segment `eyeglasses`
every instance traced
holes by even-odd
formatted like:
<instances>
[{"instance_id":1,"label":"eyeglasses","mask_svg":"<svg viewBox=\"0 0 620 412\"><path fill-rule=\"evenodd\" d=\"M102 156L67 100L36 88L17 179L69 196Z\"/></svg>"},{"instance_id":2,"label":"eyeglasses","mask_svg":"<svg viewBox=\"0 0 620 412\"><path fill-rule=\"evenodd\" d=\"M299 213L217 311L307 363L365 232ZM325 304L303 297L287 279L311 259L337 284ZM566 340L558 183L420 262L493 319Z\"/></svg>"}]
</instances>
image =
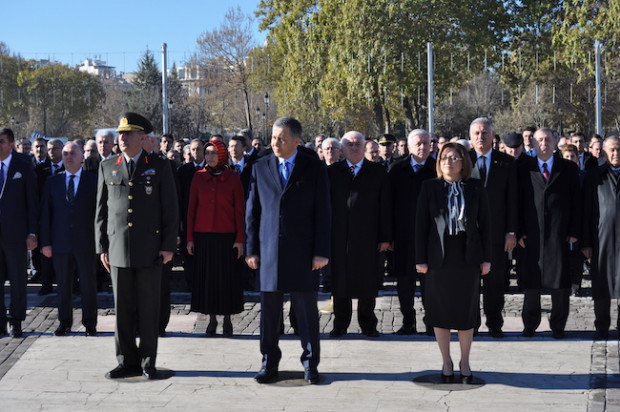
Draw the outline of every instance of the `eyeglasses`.
<instances>
[{"instance_id":1,"label":"eyeglasses","mask_svg":"<svg viewBox=\"0 0 620 412\"><path fill-rule=\"evenodd\" d=\"M439 160L442 162L455 163L464 159L462 158L451 156L446 156L448 157L443 157Z\"/></svg>"},{"instance_id":2,"label":"eyeglasses","mask_svg":"<svg viewBox=\"0 0 620 412\"><path fill-rule=\"evenodd\" d=\"M362 145L362 143L360 142L345 142L344 145L348 147L361 147Z\"/></svg>"}]
</instances>

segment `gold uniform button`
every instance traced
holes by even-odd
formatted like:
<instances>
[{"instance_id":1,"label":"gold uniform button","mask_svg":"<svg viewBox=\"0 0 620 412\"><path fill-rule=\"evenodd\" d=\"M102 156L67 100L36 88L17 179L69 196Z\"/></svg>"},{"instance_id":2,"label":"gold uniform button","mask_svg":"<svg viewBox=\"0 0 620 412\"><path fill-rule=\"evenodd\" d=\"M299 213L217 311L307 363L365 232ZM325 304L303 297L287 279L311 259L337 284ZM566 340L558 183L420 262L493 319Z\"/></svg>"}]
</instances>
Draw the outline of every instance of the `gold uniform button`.
<instances>
[{"instance_id":1,"label":"gold uniform button","mask_svg":"<svg viewBox=\"0 0 620 412\"><path fill-rule=\"evenodd\" d=\"M128 224L128 227L132 227L133 225L132 221L131 223L130 221Z\"/></svg>"},{"instance_id":2,"label":"gold uniform button","mask_svg":"<svg viewBox=\"0 0 620 412\"><path fill-rule=\"evenodd\" d=\"M127 185L132 186L135 184L133 182L128 182L130 183Z\"/></svg>"},{"instance_id":3,"label":"gold uniform button","mask_svg":"<svg viewBox=\"0 0 620 412\"><path fill-rule=\"evenodd\" d=\"M129 195L128 198L129 200L133 200L133 196L131 195Z\"/></svg>"},{"instance_id":4,"label":"gold uniform button","mask_svg":"<svg viewBox=\"0 0 620 412\"><path fill-rule=\"evenodd\" d=\"M159 234L161 232L158 230L156 230L156 234Z\"/></svg>"},{"instance_id":5,"label":"gold uniform button","mask_svg":"<svg viewBox=\"0 0 620 412\"><path fill-rule=\"evenodd\" d=\"M129 214L133 213L133 209L128 209L128 213L131 213Z\"/></svg>"}]
</instances>

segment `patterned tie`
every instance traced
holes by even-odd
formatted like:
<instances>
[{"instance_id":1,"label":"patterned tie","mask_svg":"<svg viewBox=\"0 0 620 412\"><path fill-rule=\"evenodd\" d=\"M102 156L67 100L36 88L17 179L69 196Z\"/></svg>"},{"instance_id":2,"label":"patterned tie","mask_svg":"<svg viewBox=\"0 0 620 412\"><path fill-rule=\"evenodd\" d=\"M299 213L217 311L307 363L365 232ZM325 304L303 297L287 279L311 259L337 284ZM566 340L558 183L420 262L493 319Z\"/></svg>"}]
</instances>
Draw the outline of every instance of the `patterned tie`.
<instances>
[{"instance_id":1,"label":"patterned tie","mask_svg":"<svg viewBox=\"0 0 620 412\"><path fill-rule=\"evenodd\" d=\"M69 176L69 180L67 188L67 194L66 192L67 198L67 202L68 200L69 205L72 205L74 201L75 196L75 192L74 179L76 176L72 174L72 175Z\"/></svg>"},{"instance_id":2,"label":"patterned tie","mask_svg":"<svg viewBox=\"0 0 620 412\"><path fill-rule=\"evenodd\" d=\"M128 164L128 169L129 177L131 178L134 172L135 168L135 164L133 159L130 159L129 163Z\"/></svg>"},{"instance_id":3,"label":"patterned tie","mask_svg":"<svg viewBox=\"0 0 620 412\"><path fill-rule=\"evenodd\" d=\"M413 167L414 173L417 173L422 169L423 165L421 164L415 164Z\"/></svg>"},{"instance_id":4,"label":"patterned tie","mask_svg":"<svg viewBox=\"0 0 620 412\"><path fill-rule=\"evenodd\" d=\"M1 195L2 191L5 181L4 172L4 163L2 162L0 162L0 193Z\"/></svg>"},{"instance_id":5,"label":"patterned tie","mask_svg":"<svg viewBox=\"0 0 620 412\"><path fill-rule=\"evenodd\" d=\"M543 170L542 175L543 173L543 177L545 180L545 182L548 182L550 175L547 165L546 161L544 164L543 162Z\"/></svg>"},{"instance_id":6,"label":"patterned tie","mask_svg":"<svg viewBox=\"0 0 620 412\"><path fill-rule=\"evenodd\" d=\"M58 168L58 164L56 163L55 162L52 166L52 175L55 175L57 172Z\"/></svg>"},{"instance_id":7,"label":"patterned tie","mask_svg":"<svg viewBox=\"0 0 620 412\"><path fill-rule=\"evenodd\" d=\"M479 157L479 168L480 178L482 182L486 182L487 171L486 164L486 156L483 155Z\"/></svg>"},{"instance_id":8,"label":"patterned tie","mask_svg":"<svg viewBox=\"0 0 620 412\"><path fill-rule=\"evenodd\" d=\"M350 171L353 176L355 176L355 171L357 167L358 166L354 164L350 166Z\"/></svg>"},{"instance_id":9,"label":"patterned tie","mask_svg":"<svg viewBox=\"0 0 620 412\"><path fill-rule=\"evenodd\" d=\"M241 173L241 166L239 164L235 164L234 167L234 171L239 174Z\"/></svg>"}]
</instances>

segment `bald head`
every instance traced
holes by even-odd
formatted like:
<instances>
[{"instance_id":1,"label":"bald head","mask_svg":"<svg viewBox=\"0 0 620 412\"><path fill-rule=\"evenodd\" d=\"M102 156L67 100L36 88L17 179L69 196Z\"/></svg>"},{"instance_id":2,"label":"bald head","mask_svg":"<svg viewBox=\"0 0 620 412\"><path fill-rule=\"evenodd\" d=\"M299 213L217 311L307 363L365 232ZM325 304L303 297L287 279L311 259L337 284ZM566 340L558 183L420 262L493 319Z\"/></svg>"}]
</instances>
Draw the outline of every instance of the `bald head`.
<instances>
[{"instance_id":1,"label":"bald head","mask_svg":"<svg viewBox=\"0 0 620 412\"><path fill-rule=\"evenodd\" d=\"M62 156L63 164L67 173L74 174L80 169L84 157L84 153L82 147L78 144L74 142L67 142L62 149Z\"/></svg>"}]
</instances>

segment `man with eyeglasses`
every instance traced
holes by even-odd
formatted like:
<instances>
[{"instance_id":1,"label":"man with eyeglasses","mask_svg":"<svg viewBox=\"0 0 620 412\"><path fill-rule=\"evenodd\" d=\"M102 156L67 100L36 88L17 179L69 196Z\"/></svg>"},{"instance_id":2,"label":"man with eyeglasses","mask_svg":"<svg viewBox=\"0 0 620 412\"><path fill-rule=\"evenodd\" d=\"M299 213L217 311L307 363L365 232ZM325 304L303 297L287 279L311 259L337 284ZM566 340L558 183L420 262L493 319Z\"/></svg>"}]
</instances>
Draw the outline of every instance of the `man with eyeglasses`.
<instances>
[{"instance_id":1,"label":"man with eyeglasses","mask_svg":"<svg viewBox=\"0 0 620 412\"><path fill-rule=\"evenodd\" d=\"M328 166L337 162L340 161L341 153L341 143L336 139L331 137L324 140L321 145L321 152L323 156L324 161Z\"/></svg>"},{"instance_id":2,"label":"man with eyeglasses","mask_svg":"<svg viewBox=\"0 0 620 412\"><path fill-rule=\"evenodd\" d=\"M504 294L507 289L509 280L508 273L508 257L507 253L512 251L516 245L516 235L518 223L517 197L518 193L516 169L514 158L506 154L492 148L494 140L494 133L491 121L486 118L477 118L471 122L469 134L473 149L470 153L473 166L472 178L480 179L486 189L491 207L492 252L491 271L483 279L483 307L489 334L494 338L503 338L504 334L502 330L503 322Z\"/></svg>"}]
</instances>

